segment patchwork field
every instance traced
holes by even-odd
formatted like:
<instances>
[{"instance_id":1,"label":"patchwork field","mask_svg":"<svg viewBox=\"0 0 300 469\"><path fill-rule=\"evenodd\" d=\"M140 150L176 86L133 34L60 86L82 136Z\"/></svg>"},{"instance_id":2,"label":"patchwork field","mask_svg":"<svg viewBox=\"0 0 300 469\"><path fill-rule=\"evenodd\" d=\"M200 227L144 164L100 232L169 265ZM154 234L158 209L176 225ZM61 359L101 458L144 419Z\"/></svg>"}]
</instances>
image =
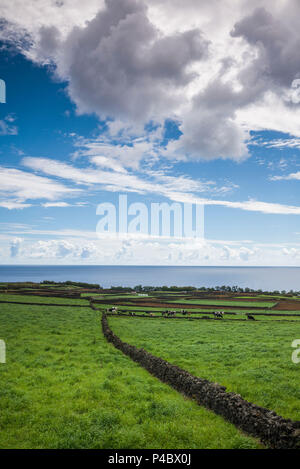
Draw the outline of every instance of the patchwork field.
<instances>
[{"instance_id":1,"label":"patchwork field","mask_svg":"<svg viewBox=\"0 0 300 469\"><path fill-rule=\"evenodd\" d=\"M276 305L276 302L258 301L239 301L217 300L205 300L201 299L189 300L191 299L186 300L173 300L172 303L182 303L188 305L188 304L195 305L193 304L199 305L203 305L222 306L226 307L233 306L237 307L254 308L270 308Z\"/></svg>"},{"instance_id":2,"label":"patchwork field","mask_svg":"<svg viewBox=\"0 0 300 469\"><path fill-rule=\"evenodd\" d=\"M181 293L180 304L186 300L185 308L193 313L190 317L183 314L176 298L179 293L168 292L168 301L176 313L175 318L162 318L166 292L151 294L147 297L138 297L134 292L123 294L93 290L89 292L76 288L82 298L60 297L55 293L41 296L36 292L29 295L15 289L0 294L0 313L0 339L5 340L7 349L7 364L0 364L0 448L188 448L263 448L258 440L241 432L237 427L162 383L107 342L102 333L100 321L103 312L116 306L118 311L109 316L109 323L113 331L125 342L140 347L197 376L221 384L250 402L267 408L286 418L300 420L299 366L291 362L292 341L300 338L300 309L279 310L276 301L267 298L252 300L214 297L190 299L190 294ZM225 312L224 319L215 319L212 304ZM283 299L281 303L297 305L300 300ZM60 291L67 295L71 288L64 289L60 285ZM254 315L254 321L247 319L247 314ZM144 305L153 301L156 307ZM135 314L145 317L131 317Z\"/></svg>"}]
</instances>

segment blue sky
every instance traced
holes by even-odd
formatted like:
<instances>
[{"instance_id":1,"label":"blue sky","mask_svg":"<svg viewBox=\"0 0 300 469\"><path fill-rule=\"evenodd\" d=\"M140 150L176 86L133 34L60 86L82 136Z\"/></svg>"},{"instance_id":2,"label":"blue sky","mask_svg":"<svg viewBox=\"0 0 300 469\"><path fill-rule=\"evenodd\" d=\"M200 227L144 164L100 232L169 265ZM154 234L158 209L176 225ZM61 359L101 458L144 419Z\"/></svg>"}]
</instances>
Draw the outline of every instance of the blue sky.
<instances>
[{"instance_id":1,"label":"blue sky","mask_svg":"<svg viewBox=\"0 0 300 469\"><path fill-rule=\"evenodd\" d=\"M0 8L1 23L0 78L6 81L7 102L0 105L0 263L5 264L59 264L240 265L299 265L300 249L299 151L300 147L299 104L300 62L296 45L300 40L297 24L292 21L296 6L295 2L256 2L247 6L242 0L229 19L230 2L224 1L221 12L217 0L195 7L195 2L187 2L183 17L183 2L154 1L151 5L135 0L89 1L84 12L79 3L43 1L45 7L37 10L33 0L26 3L4 0ZM205 239L183 239L135 235L97 235L97 204L108 202L118 205L119 194L127 194L129 203L199 203L205 206ZM167 27L164 17L174 18Z\"/></svg>"}]
</instances>

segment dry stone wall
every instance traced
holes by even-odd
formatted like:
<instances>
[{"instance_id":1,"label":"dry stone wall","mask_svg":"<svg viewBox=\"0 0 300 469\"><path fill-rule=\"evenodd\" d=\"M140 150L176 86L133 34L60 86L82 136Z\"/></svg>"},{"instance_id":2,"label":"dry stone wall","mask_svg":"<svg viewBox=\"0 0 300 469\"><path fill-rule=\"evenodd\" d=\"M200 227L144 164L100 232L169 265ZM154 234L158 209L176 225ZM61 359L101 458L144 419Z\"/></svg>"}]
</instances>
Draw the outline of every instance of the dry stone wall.
<instances>
[{"instance_id":1,"label":"dry stone wall","mask_svg":"<svg viewBox=\"0 0 300 469\"><path fill-rule=\"evenodd\" d=\"M266 445L271 448L278 449L300 449L300 421L294 421L280 417L274 412L251 403L245 400L239 395L232 392L227 392L225 387L207 380L196 377L184 370L158 357L152 355L144 350L128 344L122 341L113 333L108 324L107 318L105 314L102 315L102 327L105 337L118 349L145 368L149 372L163 382L168 384L178 391L191 398L195 399L199 405L202 405L220 415L233 424L248 434L258 438Z\"/></svg>"}]
</instances>

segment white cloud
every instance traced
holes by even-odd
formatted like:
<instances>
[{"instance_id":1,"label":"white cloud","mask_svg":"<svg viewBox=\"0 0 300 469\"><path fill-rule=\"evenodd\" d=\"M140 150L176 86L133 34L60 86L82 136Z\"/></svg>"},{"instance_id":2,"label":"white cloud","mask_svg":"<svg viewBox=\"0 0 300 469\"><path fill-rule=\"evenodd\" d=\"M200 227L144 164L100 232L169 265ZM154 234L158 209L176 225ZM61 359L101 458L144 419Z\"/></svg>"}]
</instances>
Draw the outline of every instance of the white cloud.
<instances>
[{"instance_id":1,"label":"white cloud","mask_svg":"<svg viewBox=\"0 0 300 469\"><path fill-rule=\"evenodd\" d=\"M13 200L0 200L0 207L10 210L20 209L21 210L32 206L32 204L29 204L20 202Z\"/></svg>"},{"instance_id":2,"label":"white cloud","mask_svg":"<svg viewBox=\"0 0 300 469\"><path fill-rule=\"evenodd\" d=\"M116 172L125 173L126 173L126 169L117 161L112 158L111 159L105 156L94 156L90 158L90 161L96 165L96 166L107 169L110 169Z\"/></svg>"},{"instance_id":3,"label":"white cloud","mask_svg":"<svg viewBox=\"0 0 300 469\"><path fill-rule=\"evenodd\" d=\"M42 206L46 208L56 207L57 208L62 208L69 207L72 205L66 202L49 202L47 203L43 203Z\"/></svg>"},{"instance_id":4,"label":"white cloud","mask_svg":"<svg viewBox=\"0 0 300 469\"><path fill-rule=\"evenodd\" d=\"M283 180L300 180L300 170L299 172L293 173L287 175L277 176L273 176L269 178L274 181Z\"/></svg>"},{"instance_id":5,"label":"white cloud","mask_svg":"<svg viewBox=\"0 0 300 469\"><path fill-rule=\"evenodd\" d=\"M148 193L160 195L177 202L188 203L196 203L208 205L215 205L255 212L259 212L272 214L295 215L300 215L300 207L275 203L271 203L253 200L243 201L236 201L214 200L206 198L201 198L193 194L193 192L201 192L205 186L203 183L184 177L175 178L167 176L159 172L156 176L157 181L146 180L133 174L108 171L95 170L91 168L85 169L79 169L67 164L44 158L23 158L23 164L32 169L41 171L45 174L71 180L78 184L95 185L103 190L119 192L125 191L140 193ZM211 185L206 182L206 188Z\"/></svg>"},{"instance_id":6,"label":"white cloud","mask_svg":"<svg viewBox=\"0 0 300 469\"><path fill-rule=\"evenodd\" d=\"M287 245L257 244L250 241L216 241L193 239L182 239L160 238L155 239L136 237L132 235L127 237L104 237L99 240L88 240L84 237L75 239L67 236L61 239L53 239L39 240L28 238L19 238L5 239L0 237L0 246L3 252L12 257L2 256L2 262L10 260L15 263L43 263L56 264L59 260L59 264L77 264L130 265L221 265L243 266L252 265L298 265L300 252L300 245Z\"/></svg>"},{"instance_id":7,"label":"white cloud","mask_svg":"<svg viewBox=\"0 0 300 469\"><path fill-rule=\"evenodd\" d=\"M59 208L76 207L84 207L89 204L86 202L76 202L71 204L71 203L61 201L59 202L49 202L41 204L43 207L48 208Z\"/></svg>"},{"instance_id":8,"label":"white cloud","mask_svg":"<svg viewBox=\"0 0 300 469\"><path fill-rule=\"evenodd\" d=\"M0 6L0 16L10 24L3 24L2 37L6 38L8 34L12 40L16 40L16 32L23 33L27 32L32 38L34 42L34 49L30 55L34 55L39 39L39 32L41 27L50 27L56 26L64 38L75 25L80 26L84 26L87 20L91 20L103 5L103 0L88 0L82 9L82 0L63 0L63 2L48 0L38 0L38 2L30 0L25 2L22 0L2 0ZM22 43L18 45L22 48Z\"/></svg>"},{"instance_id":9,"label":"white cloud","mask_svg":"<svg viewBox=\"0 0 300 469\"><path fill-rule=\"evenodd\" d=\"M300 249L298 248L283 248L282 253L285 255L283 256L289 257L293 259L296 259L300 257Z\"/></svg>"},{"instance_id":10,"label":"white cloud","mask_svg":"<svg viewBox=\"0 0 300 469\"><path fill-rule=\"evenodd\" d=\"M211 205L220 205L232 208L255 212L259 212L269 214L294 215L300 215L300 207L281 204L264 202L253 200L248 200L250 201L238 202L217 201L213 201L205 202Z\"/></svg>"},{"instance_id":11,"label":"white cloud","mask_svg":"<svg viewBox=\"0 0 300 469\"><path fill-rule=\"evenodd\" d=\"M240 125L245 127L254 131L268 130L272 130L285 133L296 137L300 137L299 123L300 115L300 110L299 106L289 106L285 104L282 98L270 91L264 95L259 102L251 103L246 107L238 109L236 113L237 117L237 121Z\"/></svg>"},{"instance_id":12,"label":"white cloud","mask_svg":"<svg viewBox=\"0 0 300 469\"><path fill-rule=\"evenodd\" d=\"M28 200L38 199L55 200L67 195L68 196L78 195L79 191L80 190L67 187L62 184L45 177L40 176L19 170L2 167L0 167L0 198L5 200L0 201L0 206L10 209L17 208L24 208L30 206L30 204L24 204L24 201Z\"/></svg>"},{"instance_id":13,"label":"white cloud","mask_svg":"<svg viewBox=\"0 0 300 469\"><path fill-rule=\"evenodd\" d=\"M300 149L300 139L298 138L287 138L283 139L276 139L266 142L260 143L262 144L268 148L293 148Z\"/></svg>"},{"instance_id":14,"label":"white cloud","mask_svg":"<svg viewBox=\"0 0 300 469\"><path fill-rule=\"evenodd\" d=\"M56 259L65 258L74 255L74 250L75 248L73 244L66 240L52 240L48 241L39 241L26 247L28 251L24 254L29 257L35 259L40 258L44 259L45 258L49 259L53 258Z\"/></svg>"},{"instance_id":15,"label":"white cloud","mask_svg":"<svg viewBox=\"0 0 300 469\"><path fill-rule=\"evenodd\" d=\"M100 167L107 169L111 169L118 172L127 173L125 168L138 169L140 162L146 158L149 159L158 157L153 142L147 141L147 137L133 137L129 143L124 142L111 144L112 136L105 135L93 140L79 139L76 143L76 147L79 148L74 155L75 158L80 157L88 157L91 162ZM122 132L122 136L117 139L119 140L125 138Z\"/></svg>"},{"instance_id":16,"label":"white cloud","mask_svg":"<svg viewBox=\"0 0 300 469\"><path fill-rule=\"evenodd\" d=\"M0 136L13 135L17 135L18 133L18 127L13 124L15 120L13 116L9 115L2 120L0 120Z\"/></svg>"},{"instance_id":17,"label":"white cloud","mask_svg":"<svg viewBox=\"0 0 300 469\"><path fill-rule=\"evenodd\" d=\"M70 229L59 229L53 230L39 229L29 226L23 226L6 225L5 228L5 232L9 234L16 235L21 235L25 238L32 237L41 237L62 238L60 239L66 238L73 241L78 238L85 240L97 240L99 237L95 231L82 230Z\"/></svg>"}]
</instances>

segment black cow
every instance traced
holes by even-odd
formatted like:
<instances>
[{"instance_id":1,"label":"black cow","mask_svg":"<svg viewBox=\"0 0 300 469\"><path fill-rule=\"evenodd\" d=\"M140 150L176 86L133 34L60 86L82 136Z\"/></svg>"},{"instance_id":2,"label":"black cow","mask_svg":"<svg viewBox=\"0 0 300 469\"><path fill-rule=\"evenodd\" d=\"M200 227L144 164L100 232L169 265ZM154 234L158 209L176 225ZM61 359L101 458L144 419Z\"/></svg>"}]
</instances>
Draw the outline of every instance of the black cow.
<instances>
[{"instance_id":1,"label":"black cow","mask_svg":"<svg viewBox=\"0 0 300 469\"><path fill-rule=\"evenodd\" d=\"M224 312L214 312L214 315L216 319L223 319Z\"/></svg>"},{"instance_id":2,"label":"black cow","mask_svg":"<svg viewBox=\"0 0 300 469\"><path fill-rule=\"evenodd\" d=\"M176 312L174 311L169 311L167 314L168 317L175 317L176 316Z\"/></svg>"}]
</instances>

